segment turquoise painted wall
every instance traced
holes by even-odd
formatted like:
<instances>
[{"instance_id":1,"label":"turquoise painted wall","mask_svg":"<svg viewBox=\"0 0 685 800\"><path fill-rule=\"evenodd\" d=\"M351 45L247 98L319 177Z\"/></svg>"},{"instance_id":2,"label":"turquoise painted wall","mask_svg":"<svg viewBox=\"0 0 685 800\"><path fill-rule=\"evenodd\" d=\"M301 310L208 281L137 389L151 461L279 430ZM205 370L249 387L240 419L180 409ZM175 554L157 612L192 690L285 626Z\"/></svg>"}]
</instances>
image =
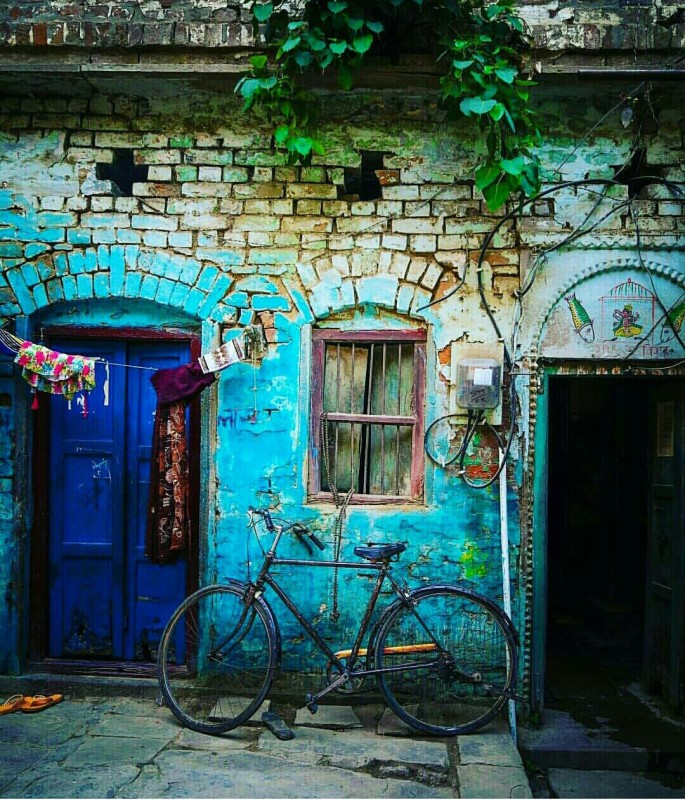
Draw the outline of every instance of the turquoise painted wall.
<instances>
[{"instance_id":1,"label":"turquoise painted wall","mask_svg":"<svg viewBox=\"0 0 685 800\"><path fill-rule=\"evenodd\" d=\"M306 466L309 435L310 326L341 318L357 326L420 325L427 328L426 423L449 411L452 342L492 345L496 337L482 307L475 272L475 253L501 217L488 211L469 177L478 155L474 129L445 122L429 95L404 99L379 93L350 95L348 106L332 95L326 105L326 159L309 167L292 167L272 148L267 130L239 114L237 99L225 96L154 97L122 104L115 98L32 98L29 113L15 97L2 113L21 115L20 133L0 132L0 318L22 320L31 335L44 323L197 329L207 350L252 322L264 325L270 345L262 361L231 366L202 398L201 583L246 574L248 559L255 568L260 552L253 542L248 556L247 506L268 504L285 517L306 521L332 549L333 506L306 503ZM620 270L638 278L634 227L609 209L627 198L628 186L619 186L597 208L597 196L569 186L527 210L522 218L501 228L490 246L481 277L488 301L506 337L511 337L518 289L531 268L538 274L525 298L517 357L523 373L533 369L541 334L555 338L552 308L569 328L565 291L579 275L590 276L621 256ZM479 492L462 484L453 468L445 472L426 461L424 505L350 507L345 527L344 557L360 542L401 540L408 545L400 563L412 583L458 580L500 602L502 593L497 486ZM0 670L19 671L25 662L29 603L27 569L31 527L30 450L32 429L25 387L6 361L0 363L0 621L6 634L0 642ZM551 142L542 155L551 168L563 161L563 178L609 177L617 160L629 153L631 140L618 119L607 121L596 135L579 142L567 125L579 103L576 92L567 99L550 93L542 104ZM519 549L528 518L518 499L531 491L529 388L524 376L517 380L521 407L511 459L508 505L515 623L523 631L526 594L525 554ZM663 280L682 284L682 254L673 248L683 212L665 186L656 186L635 206L643 219L641 237L644 259ZM301 571L285 580L335 643L345 644L362 607L368 582L352 572L341 573L341 597L353 596L336 627L329 620L331 573ZM362 202L346 195L345 168L360 167L360 150L388 151L379 199ZM96 164L108 162L115 149L132 150L136 161L149 167L148 179L125 198L97 176ZM672 107L661 114L662 131L650 144L649 156L674 180L682 178L680 112ZM298 668L310 654L284 616L285 665ZM559 247L548 259L522 266L521 250ZM562 247L569 232L596 213L590 233ZM584 96L582 129L605 114ZM282 554L306 555L296 542L285 541ZM450 294L443 303L421 310L433 298ZM69 132L65 128L64 105L69 105Z\"/></svg>"}]
</instances>

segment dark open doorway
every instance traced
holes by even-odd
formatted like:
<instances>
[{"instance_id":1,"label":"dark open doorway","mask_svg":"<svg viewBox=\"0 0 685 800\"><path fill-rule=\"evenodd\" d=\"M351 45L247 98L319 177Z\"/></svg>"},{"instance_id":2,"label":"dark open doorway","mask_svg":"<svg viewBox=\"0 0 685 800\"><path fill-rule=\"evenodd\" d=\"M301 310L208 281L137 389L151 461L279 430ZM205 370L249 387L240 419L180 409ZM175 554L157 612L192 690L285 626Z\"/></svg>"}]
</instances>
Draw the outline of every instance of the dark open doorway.
<instances>
[{"instance_id":1,"label":"dark open doorway","mask_svg":"<svg viewBox=\"0 0 685 800\"><path fill-rule=\"evenodd\" d=\"M635 746L672 747L674 729L663 725L648 711L650 687L645 684L645 668L654 647L654 627L650 620L648 581L653 540L650 513L651 478L654 461L654 393L668 382L662 378L612 377L578 377L555 377L550 380L549 402L546 691L544 707L569 713L587 727L612 729L611 737Z\"/></svg>"}]
</instances>

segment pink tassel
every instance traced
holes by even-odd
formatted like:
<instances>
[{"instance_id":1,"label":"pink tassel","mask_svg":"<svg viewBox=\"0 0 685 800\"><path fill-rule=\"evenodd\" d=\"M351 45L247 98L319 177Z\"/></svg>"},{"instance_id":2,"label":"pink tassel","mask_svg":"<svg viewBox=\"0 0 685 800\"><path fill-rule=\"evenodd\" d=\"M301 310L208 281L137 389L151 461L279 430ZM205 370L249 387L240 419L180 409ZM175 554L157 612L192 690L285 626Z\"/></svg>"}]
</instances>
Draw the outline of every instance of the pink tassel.
<instances>
[{"instance_id":1,"label":"pink tassel","mask_svg":"<svg viewBox=\"0 0 685 800\"><path fill-rule=\"evenodd\" d=\"M33 411L38 410L39 408L38 394L36 393L35 392L31 408Z\"/></svg>"}]
</instances>

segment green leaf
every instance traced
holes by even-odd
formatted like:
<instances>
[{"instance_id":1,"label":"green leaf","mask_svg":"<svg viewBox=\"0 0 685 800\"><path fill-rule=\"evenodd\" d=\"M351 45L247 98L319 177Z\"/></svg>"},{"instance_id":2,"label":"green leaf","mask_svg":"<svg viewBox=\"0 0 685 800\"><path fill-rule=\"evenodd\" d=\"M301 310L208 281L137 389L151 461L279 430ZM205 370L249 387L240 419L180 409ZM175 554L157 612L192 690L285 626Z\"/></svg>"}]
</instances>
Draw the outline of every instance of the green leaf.
<instances>
[{"instance_id":1,"label":"green leaf","mask_svg":"<svg viewBox=\"0 0 685 800\"><path fill-rule=\"evenodd\" d=\"M284 144L288 137L290 133L290 129L288 125L282 124L275 129L274 134L274 139L276 144L280 145Z\"/></svg>"},{"instance_id":2,"label":"green leaf","mask_svg":"<svg viewBox=\"0 0 685 800\"><path fill-rule=\"evenodd\" d=\"M324 70L334 61L334 57L330 50L326 50L319 58L318 61L320 68Z\"/></svg>"},{"instance_id":3,"label":"green leaf","mask_svg":"<svg viewBox=\"0 0 685 800\"><path fill-rule=\"evenodd\" d=\"M304 69L308 67L313 61L313 57L310 51L305 51L301 50L295 53L294 59L298 66Z\"/></svg>"},{"instance_id":4,"label":"green leaf","mask_svg":"<svg viewBox=\"0 0 685 800\"><path fill-rule=\"evenodd\" d=\"M472 58L467 60L453 60L452 64L454 68L460 70L464 69L468 67L475 62Z\"/></svg>"},{"instance_id":5,"label":"green leaf","mask_svg":"<svg viewBox=\"0 0 685 800\"><path fill-rule=\"evenodd\" d=\"M254 70L259 71L263 70L266 67L268 59L266 55L253 55L250 59Z\"/></svg>"},{"instance_id":6,"label":"green leaf","mask_svg":"<svg viewBox=\"0 0 685 800\"><path fill-rule=\"evenodd\" d=\"M499 162L503 171L511 175L516 176L520 175L523 171L525 167L525 163L522 157L518 156L512 159L503 159Z\"/></svg>"},{"instance_id":7,"label":"green leaf","mask_svg":"<svg viewBox=\"0 0 685 800\"><path fill-rule=\"evenodd\" d=\"M301 40L301 36L294 36L296 37L291 37L286 40L281 47L281 52L288 52L294 49L300 44Z\"/></svg>"},{"instance_id":8,"label":"green leaf","mask_svg":"<svg viewBox=\"0 0 685 800\"><path fill-rule=\"evenodd\" d=\"M382 33L384 29L383 23L379 21L367 21L366 26L371 32L378 34Z\"/></svg>"},{"instance_id":9,"label":"green leaf","mask_svg":"<svg viewBox=\"0 0 685 800\"><path fill-rule=\"evenodd\" d=\"M307 36L307 40L312 51L314 52L318 52L325 49L327 45L326 44L325 40L316 35L309 33Z\"/></svg>"},{"instance_id":10,"label":"green leaf","mask_svg":"<svg viewBox=\"0 0 685 800\"><path fill-rule=\"evenodd\" d=\"M363 54L367 52L370 48L373 42L373 38L372 34L363 34L365 35L354 37L352 44L352 48L358 53Z\"/></svg>"},{"instance_id":11,"label":"green leaf","mask_svg":"<svg viewBox=\"0 0 685 800\"><path fill-rule=\"evenodd\" d=\"M488 186L500 176L501 172L499 165L494 163L487 163L487 162L475 171L475 182L478 189L482 190Z\"/></svg>"},{"instance_id":12,"label":"green leaf","mask_svg":"<svg viewBox=\"0 0 685 800\"><path fill-rule=\"evenodd\" d=\"M507 68L496 68L495 73L502 81L508 84L512 84L515 78L518 73L517 69L513 67Z\"/></svg>"},{"instance_id":13,"label":"green leaf","mask_svg":"<svg viewBox=\"0 0 685 800\"><path fill-rule=\"evenodd\" d=\"M294 148L301 156L305 156L309 155L312 149L313 141L311 137L298 137L293 143Z\"/></svg>"},{"instance_id":14,"label":"green leaf","mask_svg":"<svg viewBox=\"0 0 685 800\"><path fill-rule=\"evenodd\" d=\"M512 132L516 133L516 126L514 121L510 113L505 106L504 112L504 116L508 123L512 131Z\"/></svg>"},{"instance_id":15,"label":"green leaf","mask_svg":"<svg viewBox=\"0 0 685 800\"><path fill-rule=\"evenodd\" d=\"M347 43L344 41L340 41L338 42L331 42L329 45L330 50L336 55L342 55L347 48Z\"/></svg>"},{"instance_id":16,"label":"green leaf","mask_svg":"<svg viewBox=\"0 0 685 800\"><path fill-rule=\"evenodd\" d=\"M364 22L363 18L355 17L347 17L347 25L351 30L355 31L359 31L364 26Z\"/></svg>"},{"instance_id":17,"label":"green leaf","mask_svg":"<svg viewBox=\"0 0 685 800\"><path fill-rule=\"evenodd\" d=\"M484 100L479 97L471 97L469 98L464 98L460 104L460 109L465 116L469 116L472 114L480 115L488 113L496 104L496 100Z\"/></svg>"},{"instance_id":18,"label":"green leaf","mask_svg":"<svg viewBox=\"0 0 685 800\"><path fill-rule=\"evenodd\" d=\"M259 22L263 22L267 21L273 12L273 2L265 2L267 3L254 4L252 11L253 15Z\"/></svg>"},{"instance_id":19,"label":"green leaf","mask_svg":"<svg viewBox=\"0 0 685 800\"><path fill-rule=\"evenodd\" d=\"M499 102L494 106L489 113L490 116L493 120L498 121L501 119L505 112L505 108L503 104Z\"/></svg>"},{"instance_id":20,"label":"green leaf","mask_svg":"<svg viewBox=\"0 0 685 800\"><path fill-rule=\"evenodd\" d=\"M318 155L325 155L325 149L323 145L319 140L313 139L312 144L312 150Z\"/></svg>"},{"instance_id":21,"label":"green leaf","mask_svg":"<svg viewBox=\"0 0 685 800\"><path fill-rule=\"evenodd\" d=\"M508 180L509 176L504 179L495 181L483 189L482 192L489 210L494 211L501 207L506 201L514 185Z\"/></svg>"},{"instance_id":22,"label":"green leaf","mask_svg":"<svg viewBox=\"0 0 685 800\"><path fill-rule=\"evenodd\" d=\"M339 14L347 8L348 4L345 0L338 0L340 1L333 0L328 1L328 7L330 11L334 14Z\"/></svg>"},{"instance_id":23,"label":"green leaf","mask_svg":"<svg viewBox=\"0 0 685 800\"><path fill-rule=\"evenodd\" d=\"M236 89L239 89L241 95L247 99L251 98L261 87L261 79L257 78L248 78L237 85Z\"/></svg>"}]
</instances>

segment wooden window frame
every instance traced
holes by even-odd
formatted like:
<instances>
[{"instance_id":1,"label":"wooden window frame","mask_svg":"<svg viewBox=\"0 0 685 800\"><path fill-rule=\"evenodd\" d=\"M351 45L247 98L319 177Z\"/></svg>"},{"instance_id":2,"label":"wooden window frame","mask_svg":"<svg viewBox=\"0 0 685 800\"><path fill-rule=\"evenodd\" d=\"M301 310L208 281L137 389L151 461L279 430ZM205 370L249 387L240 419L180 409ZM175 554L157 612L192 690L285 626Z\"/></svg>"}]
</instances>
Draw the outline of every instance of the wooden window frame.
<instances>
[{"instance_id":1,"label":"wooden window frame","mask_svg":"<svg viewBox=\"0 0 685 800\"><path fill-rule=\"evenodd\" d=\"M422 330L405 330L346 331L341 329L328 328L312 330L311 400L308 499L317 502L333 502L333 493L321 490L321 430L320 421L323 410L325 355L326 343L349 344L353 343L368 344L414 344L413 382L412 403L415 412L413 418L395 417L376 415L329 413L330 420L367 422L381 419L388 424L411 424L413 428L409 495L389 495L353 494L351 504L398 504L423 502L424 488L424 466L423 447L424 425L424 406L426 371L426 332Z\"/></svg>"}]
</instances>

